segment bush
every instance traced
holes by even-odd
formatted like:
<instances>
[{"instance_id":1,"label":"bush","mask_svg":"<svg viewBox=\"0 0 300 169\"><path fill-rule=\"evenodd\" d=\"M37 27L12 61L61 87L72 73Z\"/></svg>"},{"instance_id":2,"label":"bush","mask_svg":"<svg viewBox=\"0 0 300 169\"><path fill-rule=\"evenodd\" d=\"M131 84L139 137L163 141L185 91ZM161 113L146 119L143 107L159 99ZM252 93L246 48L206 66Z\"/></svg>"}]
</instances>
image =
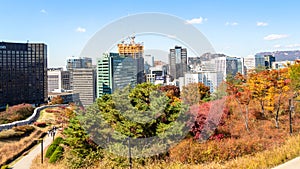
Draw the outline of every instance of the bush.
<instances>
[{"instance_id":1,"label":"bush","mask_svg":"<svg viewBox=\"0 0 300 169\"><path fill-rule=\"evenodd\" d=\"M51 144L48 148L45 155L46 158L50 158L58 146L57 144Z\"/></svg>"},{"instance_id":2,"label":"bush","mask_svg":"<svg viewBox=\"0 0 300 169\"><path fill-rule=\"evenodd\" d=\"M55 139L52 144L56 144L59 145L63 140L63 138L62 137L59 137L55 138Z\"/></svg>"},{"instance_id":3,"label":"bush","mask_svg":"<svg viewBox=\"0 0 300 169\"><path fill-rule=\"evenodd\" d=\"M32 115L34 111L34 108L29 104L21 104L19 105L13 106L6 109L8 110L5 111L0 113L0 124L4 124L9 123L16 121L24 120Z\"/></svg>"},{"instance_id":4,"label":"bush","mask_svg":"<svg viewBox=\"0 0 300 169\"><path fill-rule=\"evenodd\" d=\"M19 126L15 127L13 129L5 130L1 132L0 133L0 139L5 139L18 138L26 136L32 133L35 129L34 127L30 126Z\"/></svg>"},{"instance_id":5,"label":"bush","mask_svg":"<svg viewBox=\"0 0 300 169\"><path fill-rule=\"evenodd\" d=\"M50 163L54 163L58 161L63 155L64 150L63 147L59 146L58 146L55 150L53 154L51 156L49 160Z\"/></svg>"},{"instance_id":6,"label":"bush","mask_svg":"<svg viewBox=\"0 0 300 169\"><path fill-rule=\"evenodd\" d=\"M9 166L8 165L5 165L1 166L1 169L9 169Z\"/></svg>"},{"instance_id":7,"label":"bush","mask_svg":"<svg viewBox=\"0 0 300 169\"><path fill-rule=\"evenodd\" d=\"M59 144L63 141L63 138L61 137L57 137L49 147L46 152L45 157L47 158L51 158L51 157L57 148L58 146L59 148Z\"/></svg>"},{"instance_id":8,"label":"bush","mask_svg":"<svg viewBox=\"0 0 300 169\"><path fill-rule=\"evenodd\" d=\"M34 122L34 125L38 127L46 127L46 123L44 122Z\"/></svg>"},{"instance_id":9,"label":"bush","mask_svg":"<svg viewBox=\"0 0 300 169\"><path fill-rule=\"evenodd\" d=\"M17 131L26 133L27 134L32 132L36 129L32 126L26 125L24 126L19 126L13 127L13 130L17 132Z\"/></svg>"}]
</instances>

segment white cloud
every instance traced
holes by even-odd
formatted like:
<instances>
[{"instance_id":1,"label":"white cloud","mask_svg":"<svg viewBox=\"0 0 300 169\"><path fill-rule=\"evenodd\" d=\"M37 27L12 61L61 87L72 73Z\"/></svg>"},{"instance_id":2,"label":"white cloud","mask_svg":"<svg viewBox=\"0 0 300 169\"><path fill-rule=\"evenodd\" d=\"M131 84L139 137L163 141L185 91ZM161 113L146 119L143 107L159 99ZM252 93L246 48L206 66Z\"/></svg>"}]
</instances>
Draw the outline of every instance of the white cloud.
<instances>
[{"instance_id":1,"label":"white cloud","mask_svg":"<svg viewBox=\"0 0 300 169\"><path fill-rule=\"evenodd\" d=\"M257 24L256 25L260 27L264 27L269 25L268 24L267 22L257 22Z\"/></svg>"},{"instance_id":2,"label":"white cloud","mask_svg":"<svg viewBox=\"0 0 300 169\"><path fill-rule=\"evenodd\" d=\"M300 47L300 44L291 44L286 46L288 48L295 48Z\"/></svg>"},{"instance_id":3,"label":"white cloud","mask_svg":"<svg viewBox=\"0 0 300 169\"><path fill-rule=\"evenodd\" d=\"M284 34L271 34L269 35L264 37L264 40L268 40L268 41L281 39L286 38L290 35Z\"/></svg>"},{"instance_id":4,"label":"white cloud","mask_svg":"<svg viewBox=\"0 0 300 169\"><path fill-rule=\"evenodd\" d=\"M200 18L194 18L190 20L186 20L186 23L189 24L202 24L203 22L209 20L206 18L198 17Z\"/></svg>"},{"instance_id":5,"label":"white cloud","mask_svg":"<svg viewBox=\"0 0 300 169\"><path fill-rule=\"evenodd\" d=\"M47 14L47 11L45 9L41 9L40 12L46 14Z\"/></svg>"},{"instance_id":6,"label":"white cloud","mask_svg":"<svg viewBox=\"0 0 300 169\"><path fill-rule=\"evenodd\" d=\"M225 25L228 26L236 26L240 24L236 22L235 22L226 22Z\"/></svg>"},{"instance_id":7,"label":"white cloud","mask_svg":"<svg viewBox=\"0 0 300 169\"><path fill-rule=\"evenodd\" d=\"M86 32L86 29L81 27L78 27L76 30L76 32L78 32L82 33Z\"/></svg>"}]
</instances>

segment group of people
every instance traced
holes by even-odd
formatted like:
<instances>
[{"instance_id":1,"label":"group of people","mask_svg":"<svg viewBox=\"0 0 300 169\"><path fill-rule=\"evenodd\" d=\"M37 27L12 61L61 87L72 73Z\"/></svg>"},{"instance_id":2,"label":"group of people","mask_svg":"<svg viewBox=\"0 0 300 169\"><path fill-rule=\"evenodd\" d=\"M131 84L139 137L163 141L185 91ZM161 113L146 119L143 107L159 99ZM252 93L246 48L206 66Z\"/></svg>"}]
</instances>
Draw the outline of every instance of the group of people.
<instances>
[{"instance_id":1,"label":"group of people","mask_svg":"<svg viewBox=\"0 0 300 169\"><path fill-rule=\"evenodd\" d=\"M53 128L49 130L48 130L47 134L48 132L48 136L54 137L56 133L57 128L55 127L57 126L53 126Z\"/></svg>"}]
</instances>

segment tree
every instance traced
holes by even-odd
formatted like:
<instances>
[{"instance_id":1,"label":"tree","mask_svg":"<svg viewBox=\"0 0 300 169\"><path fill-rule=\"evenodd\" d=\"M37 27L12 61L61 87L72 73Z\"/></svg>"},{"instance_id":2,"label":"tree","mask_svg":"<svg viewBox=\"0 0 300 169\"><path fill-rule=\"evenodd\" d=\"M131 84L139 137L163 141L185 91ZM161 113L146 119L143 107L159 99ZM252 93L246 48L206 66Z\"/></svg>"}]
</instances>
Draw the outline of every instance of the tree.
<instances>
[{"instance_id":1,"label":"tree","mask_svg":"<svg viewBox=\"0 0 300 169\"><path fill-rule=\"evenodd\" d=\"M200 83L191 83L186 86L184 86L182 91L181 93L181 97L185 104L192 105L202 103L209 100L210 96L210 89L209 87L204 85L205 84L198 82Z\"/></svg>"},{"instance_id":2,"label":"tree","mask_svg":"<svg viewBox=\"0 0 300 169\"><path fill-rule=\"evenodd\" d=\"M58 97L53 97L50 104L52 105L57 104L62 104L64 102L61 96L56 96Z\"/></svg>"},{"instance_id":3,"label":"tree","mask_svg":"<svg viewBox=\"0 0 300 169\"><path fill-rule=\"evenodd\" d=\"M291 81L291 87L295 92L296 97L299 96L300 92L300 60L296 60L294 65L289 65L288 69L288 73Z\"/></svg>"},{"instance_id":4,"label":"tree","mask_svg":"<svg viewBox=\"0 0 300 169\"><path fill-rule=\"evenodd\" d=\"M267 70L263 70L265 71L261 71L258 73L254 72L249 74L247 82L248 86L249 84L249 89L251 90L253 98L257 100L260 104L261 110L262 115L265 116L265 103L268 92L271 85L270 80L270 72Z\"/></svg>"},{"instance_id":5,"label":"tree","mask_svg":"<svg viewBox=\"0 0 300 169\"><path fill-rule=\"evenodd\" d=\"M180 98L180 91L179 87L171 85L166 85L168 86L162 86L159 88L162 92L166 92L166 97L167 95L170 99L174 100L176 98Z\"/></svg>"},{"instance_id":6,"label":"tree","mask_svg":"<svg viewBox=\"0 0 300 169\"><path fill-rule=\"evenodd\" d=\"M92 155L95 148L89 141L89 137L86 131L81 125L79 120L78 117L73 117L75 118L71 118L68 126L63 132L65 139L63 142L68 148L68 153L70 153L66 155L66 157L68 161L69 168L79 168L90 165L89 163L88 165L91 155Z\"/></svg>"},{"instance_id":7,"label":"tree","mask_svg":"<svg viewBox=\"0 0 300 169\"><path fill-rule=\"evenodd\" d=\"M173 141L178 141L177 136L185 134L184 132L186 120L178 117L182 115L184 118L184 111L186 110L180 99L176 98L173 100L168 97L168 92L162 92L158 86L148 83L138 84L135 88L127 87L120 90L116 90L112 95L105 95L98 99L96 104L92 105L92 109L88 108L85 113L81 123L89 132L93 140L95 139L103 148L112 149L121 153L126 153L126 142L123 141L130 138L132 142L141 140L145 138L155 139L155 142L148 143L144 142L140 144L132 144L132 151L140 150L144 153L157 150L151 149L153 144L157 147L167 145L162 143L167 143L169 146ZM145 147L140 147L141 144L146 144ZM120 147L124 147L121 150Z\"/></svg>"},{"instance_id":8,"label":"tree","mask_svg":"<svg viewBox=\"0 0 300 169\"><path fill-rule=\"evenodd\" d=\"M273 105L273 109L275 112L275 123L277 128L279 128L279 118L280 108L281 108L283 103L282 100L288 96L288 91L290 91L289 83L290 83L289 77L288 74L288 70L286 67L285 69L275 70L270 71L269 73L270 77L269 80L271 84L268 93L269 103L272 107Z\"/></svg>"},{"instance_id":9,"label":"tree","mask_svg":"<svg viewBox=\"0 0 300 169\"><path fill-rule=\"evenodd\" d=\"M240 107L240 113L244 120L246 130L249 132L249 106L250 102L252 99L252 95L251 91L249 87L246 83L244 76L240 75L242 74L237 74L233 80L234 81L228 82L227 83L227 91L230 96L237 102Z\"/></svg>"}]
</instances>

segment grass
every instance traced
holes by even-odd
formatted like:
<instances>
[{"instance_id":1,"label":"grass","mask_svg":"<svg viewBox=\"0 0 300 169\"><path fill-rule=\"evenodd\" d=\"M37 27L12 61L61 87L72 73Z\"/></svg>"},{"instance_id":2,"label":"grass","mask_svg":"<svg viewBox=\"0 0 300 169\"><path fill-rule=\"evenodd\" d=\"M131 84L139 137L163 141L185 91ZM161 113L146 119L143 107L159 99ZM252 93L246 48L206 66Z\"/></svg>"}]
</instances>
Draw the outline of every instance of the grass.
<instances>
[{"instance_id":1,"label":"grass","mask_svg":"<svg viewBox=\"0 0 300 169\"><path fill-rule=\"evenodd\" d=\"M48 113L47 114L46 109L45 109L41 111L40 116L37 121L38 122L44 122L48 124L51 123L52 125L53 121L54 123L56 118L54 113Z\"/></svg>"},{"instance_id":2,"label":"grass","mask_svg":"<svg viewBox=\"0 0 300 169\"><path fill-rule=\"evenodd\" d=\"M34 142L34 140L40 137L43 133L41 130L37 130L33 132L27 137L21 138L22 139L6 140L0 140L0 164L6 163L6 161L12 158L19 153L25 149Z\"/></svg>"},{"instance_id":3,"label":"grass","mask_svg":"<svg viewBox=\"0 0 300 169\"><path fill-rule=\"evenodd\" d=\"M286 141L282 146L274 148L274 149L261 152L255 154L237 158L233 160L222 163L214 163L216 162L204 164L199 165L185 164L177 162L171 162L161 161L149 162L144 166L134 163L132 168L157 169L217 169L239 169L243 168L252 169L265 169L274 167L294 158L300 156L300 135L289 137ZM43 164L40 163L40 156L35 158L31 169L41 169L39 168L48 169L67 169L64 159L62 162L55 164L49 164L47 158ZM119 168L111 165L113 164L108 160L105 159L94 165L89 167L90 169L115 168Z\"/></svg>"}]
</instances>

